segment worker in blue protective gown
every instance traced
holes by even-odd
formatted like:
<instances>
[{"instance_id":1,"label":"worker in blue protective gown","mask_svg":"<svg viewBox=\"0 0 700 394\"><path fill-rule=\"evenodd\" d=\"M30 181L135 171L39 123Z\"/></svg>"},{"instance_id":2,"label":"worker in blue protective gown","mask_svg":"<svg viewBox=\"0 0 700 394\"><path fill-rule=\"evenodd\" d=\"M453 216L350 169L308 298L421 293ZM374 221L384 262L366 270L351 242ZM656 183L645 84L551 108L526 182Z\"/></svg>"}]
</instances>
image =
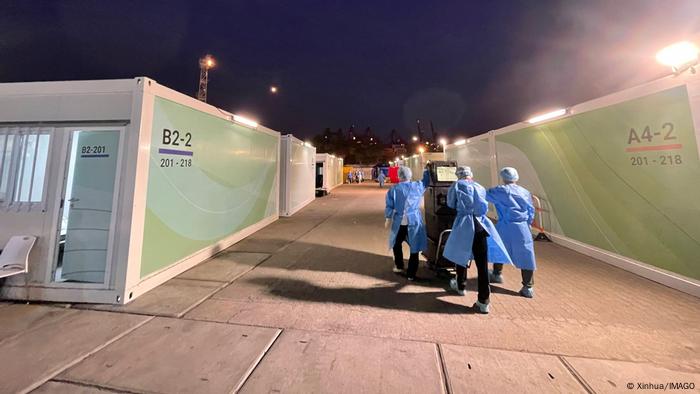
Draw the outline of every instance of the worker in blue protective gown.
<instances>
[{"instance_id":1,"label":"worker in blue protective gown","mask_svg":"<svg viewBox=\"0 0 700 394\"><path fill-rule=\"evenodd\" d=\"M403 272L404 266L402 244L406 241L410 247L410 256L406 275L409 281L415 280L419 262L419 252L427 250L427 236L420 205L429 180L429 174L425 171L422 182L411 182L412 172L408 167L400 167L398 171L399 183L389 189L386 195L385 220L385 227L391 226L391 231L389 237L389 247L393 249L395 264L393 271L397 273Z\"/></svg>"},{"instance_id":2,"label":"worker in blue protective gown","mask_svg":"<svg viewBox=\"0 0 700 394\"><path fill-rule=\"evenodd\" d=\"M379 174L377 177L377 178L379 185L380 188L383 188L386 178L386 177L382 171L380 170L379 169Z\"/></svg>"},{"instance_id":3,"label":"worker in blue protective gown","mask_svg":"<svg viewBox=\"0 0 700 394\"><path fill-rule=\"evenodd\" d=\"M477 267L478 279L478 296L474 308L481 313L489 313L490 292L488 272L488 262L506 264L512 262L493 224L486 215L488 208L485 189L472 179L473 174L469 167L457 167L456 171L457 181L452 184L448 191L447 205L457 211L450 235L446 243L443 256L456 264L457 277L450 282L450 287L461 295L465 294L467 274L466 267L469 260L473 259Z\"/></svg>"},{"instance_id":4,"label":"worker in blue protective gown","mask_svg":"<svg viewBox=\"0 0 700 394\"><path fill-rule=\"evenodd\" d=\"M504 184L488 189L487 200L495 205L498 215L498 220L496 227L515 266L521 270L522 282L523 286L519 294L530 299L534 296L534 273L536 265L533 240L530 228L535 216L535 209L533 205L531 193L526 189L516 184L519 178L517 170L511 167L505 167L499 172ZM489 280L493 283L502 283L502 265L494 264L494 268Z\"/></svg>"}]
</instances>

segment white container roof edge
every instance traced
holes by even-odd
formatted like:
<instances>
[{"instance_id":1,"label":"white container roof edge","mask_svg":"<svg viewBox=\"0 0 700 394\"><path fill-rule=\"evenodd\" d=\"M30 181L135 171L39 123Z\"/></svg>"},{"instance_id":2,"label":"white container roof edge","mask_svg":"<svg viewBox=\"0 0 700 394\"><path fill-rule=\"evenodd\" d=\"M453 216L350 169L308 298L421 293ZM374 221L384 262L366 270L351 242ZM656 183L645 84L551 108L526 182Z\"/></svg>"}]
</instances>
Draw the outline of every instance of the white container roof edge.
<instances>
[{"instance_id":1,"label":"white container roof edge","mask_svg":"<svg viewBox=\"0 0 700 394\"><path fill-rule=\"evenodd\" d=\"M641 96L647 93L652 93L663 87L670 88L687 84L691 80L698 78L698 75L686 73L677 76L671 75L611 93L567 107L567 113L561 116L536 124L541 124L556 120L565 119L571 116L593 110L602 106L614 105L629 99L629 96ZM533 125L525 120L518 122L484 132L471 137L461 138L465 140L478 140L488 138L489 133L501 134L516 130ZM446 149L455 147L455 143L453 142L446 145Z\"/></svg>"},{"instance_id":2,"label":"white container roof edge","mask_svg":"<svg viewBox=\"0 0 700 394\"><path fill-rule=\"evenodd\" d=\"M158 95L165 98L170 97L195 109L239 125L243 127L259 130L274 135L281 135L281 133L265 126L256 121L259 126L253 127L233 120L233 113L217 107L160 84L156 80L142 76L128 79L88 80L66 81L45 81L0 83L0 97L57 96L68 94L76 96L87 94L133 93L140 88L142 92L148 88ZM129 113L112 119L105 119L101 117L74 119L73 121L81 122L88 121L130 121ZM35 120L28 117L20 120L2 120L2 112L0 112L0 123L34 122Z\"/></svg>"}]
</instances>

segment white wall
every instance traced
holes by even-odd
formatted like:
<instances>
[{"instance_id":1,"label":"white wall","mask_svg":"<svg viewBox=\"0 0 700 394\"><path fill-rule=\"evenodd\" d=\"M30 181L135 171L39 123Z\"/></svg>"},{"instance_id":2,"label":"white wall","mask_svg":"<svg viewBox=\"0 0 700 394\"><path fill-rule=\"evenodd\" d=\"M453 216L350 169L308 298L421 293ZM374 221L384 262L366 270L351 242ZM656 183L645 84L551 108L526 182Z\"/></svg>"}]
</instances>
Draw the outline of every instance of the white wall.
<instances>
[{"instance_id":1,"label":"white wall","mask_svg":"<svg viewBox=\"0 0 700 394\"><path fill-rule=\"evenodd\" d=\"M327 192L342 184L343 184L343 159L326 153L316 153L316 163L323 163L323 189Z\"/></svg>"},{"instance_id":2,"label":"white wall","mask_svg":"<svg viewBox=\"0 0 700 394\"><path fill-rule=\"evenodd\" d=\"M316 148L308 145L291 135L282 136L280 168L280 215L285 216L290 216L311 202L315 199L315 184Z\"/></svg>"},{"instance_id":3,"label":"white wall","mask_svg":"<svg viewBox=\"0 0 700 394\"><path fill-rule=\"evenodd\" d=\"M18 283L44 283L50 276L50 268L53 264L53 247L56 240L58 223L58 214L62 192L69 130L76 128L70 124L84 126L112 124L122 126L129 122L132 114L132 99L135 82L134 78L123 80L13 83L0 84L0 127L21 124L27 128L38 127L41 123L40 130L50 134L50 147L46 175L43 203L31 206L27 205L0 205L0 249L14 235L33 235L39 237L30 255L28 274L6 280L5 284Z\"/></svg>"}]
</instances>

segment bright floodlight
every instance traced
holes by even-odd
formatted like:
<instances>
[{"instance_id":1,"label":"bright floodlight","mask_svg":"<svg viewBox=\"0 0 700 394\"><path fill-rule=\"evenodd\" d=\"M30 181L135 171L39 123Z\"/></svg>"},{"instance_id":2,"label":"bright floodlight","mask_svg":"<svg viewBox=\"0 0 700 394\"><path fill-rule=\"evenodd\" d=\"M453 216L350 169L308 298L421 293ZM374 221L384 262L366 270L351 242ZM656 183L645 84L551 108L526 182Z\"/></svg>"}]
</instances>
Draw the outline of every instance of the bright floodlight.
<instances>
[{"instance_id":1,"label":"bright floodlight","mask_svg":"<svg viewBox=\"0 0 700 394\"><path fill-rule=\"evenodd\" d=\"M458 145L457 146L466 144L467 141L464 139L460 139L462 140L459 140L455 142L454 141L454 145Z\"/></svg>"},{"instance_id":2,"label":"bright floodlight","mask_svg":"<svg viewBox=\"0 0 700 394\"><path fill-rule=\"evenodd\" d=\"M688 41L685 41L676 43L666 47L661 50L656 54L656 58L659 63L671 67L676 71L685 66L691 66L698 62L698 55L700 51L696 45Z\"/></svg>"},{"instance_id":3,"label":"bright floodlight","mask_svg":"<svg viewBox=\"0 0 700 394\"><path fill-rule=\"evenodd\" d=\"M270 90L270 93L276 94L278 92L278 88L275 86L271 86L269 90Z\"/></svg>"},{"instance_id":4,"label":"bright floodlight","mask_svg":"<svg viewBox=\"0 0 700 394\"><path fill-rule=\"evenodd\" d=\"M420 146L418 150L420 153L424 153L425 151L425 147L424 149L421 145L421 148Z\"/></svg>"},{"instance_id":5,"label":"bright floodlight","mask_svg":"<svg viewBox=\"0 0 700 394\"><path fill-rule=\"evenodd\" d=\"M413 136L412 139L414 141L418 141L418 137L417 136Z\"/></svg>"},{"instance_id":6,"label":"bright floodlight","mask_svg":"<svg viewBox=\"0 0 700 394\"><path fill-rule=\"evenodd\" d=\"M540 122L558 117L566 114L567 110L565 109L560 109L553 111L543 114L535 116L527 120L527 122L532 124Z\"/></svg>"},{"instance_id":7,"label":"bright floodlight","mask_svg":"<svg viewBox=\"0 0 700 394\"><path fill-rule=\"evenodd\" d=\"M443 138L439 140L440 145L445 146L447 145L447 140L444 138Z\"/></svg>"},{"instance_id":8,"label":"bright floodlight","mask_svg":"<svg viewBox=\"0 0 700 394\"><path fill-rule=\"evenodd\" d=\"M237 122L251 127L254 128L258 127L259 124L255 121L251 120L239 115L233 115L233 120Z\"/></svg>"}]
</instances>

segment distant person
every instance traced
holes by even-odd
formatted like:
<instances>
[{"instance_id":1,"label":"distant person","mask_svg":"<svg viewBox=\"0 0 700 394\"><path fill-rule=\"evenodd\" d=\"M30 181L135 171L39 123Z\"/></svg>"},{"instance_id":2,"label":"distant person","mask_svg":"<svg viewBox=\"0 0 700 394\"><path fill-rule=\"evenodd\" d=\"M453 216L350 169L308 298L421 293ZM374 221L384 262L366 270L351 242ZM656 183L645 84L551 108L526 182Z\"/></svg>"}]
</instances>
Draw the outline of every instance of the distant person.
<instances>
[{"instance_id":1,"label":"distant person","mask_svg":"<svg viewBox=\"0 0 700 394\"><path fill-rule=\"evenodd\" d=\"M377 178L379 185L380 188L383 188L386 178L386 177L382 171L380 169L378 177L377 175Z\"/></svg>"},{"instance_id":2,"label":"distant person","mask_svg":"<svg viewBox=\"0 0 700 394\"><path fill-rule=\"evenodd\" d=\"M349 171L347 175L347 177L348 183L352 184L353 182L353 172L351 171Z\"/></svg>"},{"instance_id":3,"label":"distant person","mask_svg":"<svg viewBox=\"0 0 700 394\"><path fill-rule=\"evenodd\" d=\"M517 170L511 167L505 167L499 172L504 184L488 189L487 200L493 203L496 208L498 215L497 229L515 266L521 270L522 286L519 294L528 298L534 298L534 273L536 266L533 238L530 231L530 227L534 219L535 209L532 203L531 193L526 189L516 184L519 178ZM490 279L492 283L502 283L502 264L494 264L493 271Z\"/></svg>"},{"instance_id":4,"label":"distant person","mask_svg":"<svg viewBox=\"0 0 700 394\"><path fill-rule=\"evenodd\" d=\"M363 174L361 170L358 170L356 175L357 181L357 183L362 183L363 179Z\"/></svg>"},{"instance_id":5,"label":"distant person","mask_svg":"<svg viewBox=\"0 0 700 394\"><path fill-rule=\"evenodd\" d=\"M476 262L478 290L477 302L472 306L480 313L489 314L490 292L489 281L488 262L510 263L511 261L496 229L486 215L488 208L485 189L472 179L473 175L470 167L459 166L455 172L458 180L449 187L447 198L447 205L457 211L450 235L446 243L443 256L455 264L457 274L456 278L450 281L450 287L461 295L465 295L467 277L466 270L467 263L471 258Z\"/></svg>"},{"instance_id":6,"label":"distant person","mask_svg":"<svg viewBox=\"0 0 700 394\"><path fill-rule=\"evenodd\" d=\"M410 247L410 256L406 275L409 281L415 280L419 262L419 252L427 250L427 235L420 206L426 187L428 178L426 171L422 182L411 182L413 172L407 167L399 167L398 174L400 183L390 188L386 195L385 222L385 228L391 226L391 230L389 238L389 247L393 249L395 264L393 271L398 274L404 271L402 243L407 242Z\"/></svg>"}]
</instances>

